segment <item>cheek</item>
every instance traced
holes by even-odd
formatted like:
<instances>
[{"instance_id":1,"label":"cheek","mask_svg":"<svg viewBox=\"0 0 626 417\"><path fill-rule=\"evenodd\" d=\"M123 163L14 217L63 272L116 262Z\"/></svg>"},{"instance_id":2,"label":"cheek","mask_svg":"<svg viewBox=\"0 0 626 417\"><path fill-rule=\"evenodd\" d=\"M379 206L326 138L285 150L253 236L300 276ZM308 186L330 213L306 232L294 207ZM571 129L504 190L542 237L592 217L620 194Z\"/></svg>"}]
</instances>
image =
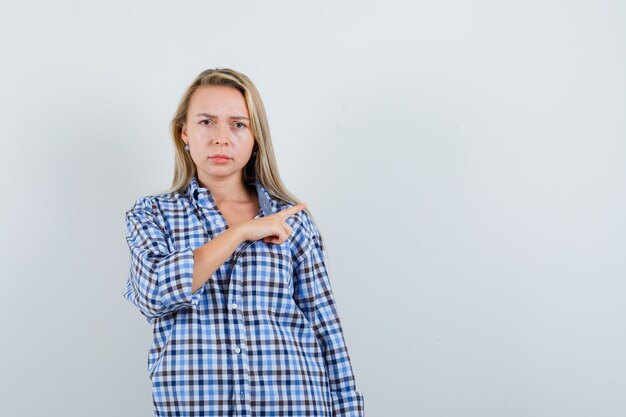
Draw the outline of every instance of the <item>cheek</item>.
<instances>
[{"instance_id":1,"label":"cheek","mask_svg":"<svg viewBox=\"0 0 626 417\"><path fill-rule=\"evenodd\" d=\"M199 143L202 139L204 132L196 126L195 125L187 128L187 133L188 137L192 143Z\"/></svg>"},{"instance_id":2,"label":"cheek","mask_svg":"<svg viewBox=\"0 0 626 417\"><path fill-rule=\"evenodd\" d=\"M245 132L247 133L243 133L238 136L240 147L240 148L248 150L252 149L254 145L254 138L250 132Z\"/></svg>"}]
</instances>

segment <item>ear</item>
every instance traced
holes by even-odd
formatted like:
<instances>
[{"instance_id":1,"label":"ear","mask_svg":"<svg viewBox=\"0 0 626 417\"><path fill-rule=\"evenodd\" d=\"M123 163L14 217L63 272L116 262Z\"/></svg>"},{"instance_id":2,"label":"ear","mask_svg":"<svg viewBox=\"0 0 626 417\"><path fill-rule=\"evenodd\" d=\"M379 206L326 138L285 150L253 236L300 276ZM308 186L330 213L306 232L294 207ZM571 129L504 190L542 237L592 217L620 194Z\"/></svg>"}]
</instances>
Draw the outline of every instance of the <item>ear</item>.
<instances>
[{"instance_id":1,"label":"ear","mask_svg":"<svg viewBox=\"0 0 626 417\"><path fill-rule=\"evenodd\" d=\"M186 129L186 123L183 123L181 131L181 138L185 141L183 142L188 143L188 137Z\"/></svg>"}]
</instances>

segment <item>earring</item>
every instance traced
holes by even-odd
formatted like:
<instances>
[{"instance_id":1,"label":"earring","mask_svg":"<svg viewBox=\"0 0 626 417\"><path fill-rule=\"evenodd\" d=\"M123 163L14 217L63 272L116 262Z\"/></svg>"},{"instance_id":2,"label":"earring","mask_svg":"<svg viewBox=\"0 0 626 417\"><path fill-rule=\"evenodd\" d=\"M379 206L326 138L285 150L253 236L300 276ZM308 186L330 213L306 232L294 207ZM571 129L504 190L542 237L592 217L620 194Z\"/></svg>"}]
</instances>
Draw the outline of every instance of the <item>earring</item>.
<instances>
[{"instance_id":1,"label":"earring","mask_svg":"<svg viewBox=\"0 0 626 417\"><path fill-rule=\"evenodd\" d=\"M184 144L186 145L184 147L185 151L189 152L189 148L190 149L188 144Z\"/></svg>"}]
</instances>

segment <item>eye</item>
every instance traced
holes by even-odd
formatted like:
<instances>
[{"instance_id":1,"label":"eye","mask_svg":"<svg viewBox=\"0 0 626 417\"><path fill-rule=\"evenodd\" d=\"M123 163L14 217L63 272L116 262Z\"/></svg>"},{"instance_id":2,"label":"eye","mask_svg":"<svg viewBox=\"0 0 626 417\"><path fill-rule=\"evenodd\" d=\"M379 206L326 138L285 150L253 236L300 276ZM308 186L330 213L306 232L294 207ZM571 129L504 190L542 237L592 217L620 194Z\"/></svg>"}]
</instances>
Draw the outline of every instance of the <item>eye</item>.
<instances>
[{"instance_id":1,"label":"eye","mask_svg":"<svg viewBox=\"0 0 626 417\"><path fill-rule=\"evenodd\" d=\"M241 129L241 128L245 128L247 126L244 123L240 122L236 122L235 125L236 126Z\"/></svg>"},{"instance_id":2,"label":"eye","mask_svg":"<svg viewBox=\"0 0 626 417\"><path fill-rule=\"evenodd\" d=\"M202 119L199 123L203 125L207 125L207 124L212 121L205 119L203 121ZM208 123L203 123L206 122Z\"/></svg>"}]
</instances>

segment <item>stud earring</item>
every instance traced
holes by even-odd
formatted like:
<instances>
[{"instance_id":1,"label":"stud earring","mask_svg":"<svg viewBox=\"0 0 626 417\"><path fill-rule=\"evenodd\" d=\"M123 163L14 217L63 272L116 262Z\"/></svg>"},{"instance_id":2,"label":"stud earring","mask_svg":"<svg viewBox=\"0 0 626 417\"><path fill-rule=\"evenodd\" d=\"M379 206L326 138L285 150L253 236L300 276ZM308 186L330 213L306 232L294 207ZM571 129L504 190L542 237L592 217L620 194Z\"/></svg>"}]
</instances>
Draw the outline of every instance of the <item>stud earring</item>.
<instances>
[{"instance_id":1,"label":"stud earring","mask_svg":"<svg viewBox=\"0 0 626 417\"><path fill-rule=\"evenodd\" d=\"M188 144L184 144L186 145L184 147L185 151L189 152L189 148L190 149Z\"/></svg>"}]
</instances>

